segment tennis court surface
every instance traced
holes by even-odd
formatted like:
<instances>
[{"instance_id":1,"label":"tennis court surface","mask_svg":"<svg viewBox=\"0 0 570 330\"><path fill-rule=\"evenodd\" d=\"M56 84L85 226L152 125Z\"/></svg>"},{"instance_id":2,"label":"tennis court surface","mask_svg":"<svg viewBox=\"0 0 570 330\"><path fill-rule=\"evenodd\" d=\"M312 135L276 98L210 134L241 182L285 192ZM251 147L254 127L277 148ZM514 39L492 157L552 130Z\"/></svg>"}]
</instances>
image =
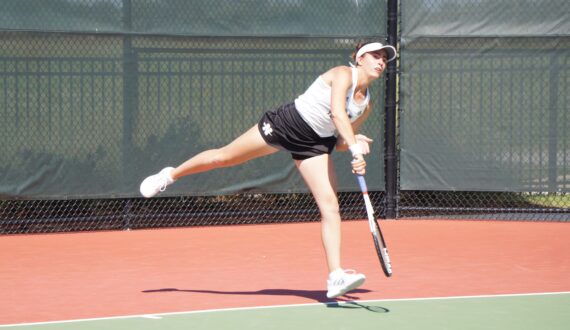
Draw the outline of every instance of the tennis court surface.
<instances>
[{"instance_id":1,"label":"tennis court surface","mask_svg":"<svg viewBox=\"0 0 570 330\"><path fill-rule=\"evenodd\" d=\"M570 227L569 223L541 222L398 220L381 222L391 254L395 274L390 279L384 276L378 262L366 221L350 221L343 224L343 262L345 267L357 269L368 276L367 282L359 289L337 301L325 298L326 270L320 240L320 223L312 223L203 227L153 230L0 236L0 326L4 328L34 329L368 329L381 327L399 329L567 329L570 319Z\"/></svg>"}]
</instances>

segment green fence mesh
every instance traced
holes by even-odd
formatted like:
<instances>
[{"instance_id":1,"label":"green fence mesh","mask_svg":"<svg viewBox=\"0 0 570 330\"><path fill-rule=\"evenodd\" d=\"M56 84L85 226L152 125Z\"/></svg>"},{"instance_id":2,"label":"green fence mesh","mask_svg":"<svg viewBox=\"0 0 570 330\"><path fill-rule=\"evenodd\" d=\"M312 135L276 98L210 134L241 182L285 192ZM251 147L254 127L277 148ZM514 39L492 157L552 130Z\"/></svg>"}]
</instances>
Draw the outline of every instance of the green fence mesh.
<instances>
[{"instance_id":1,"label":"green fence mesh","mask_svg":"<svg viewBox=\"0 0 570 330\"><path fill-rule=\"evenodd\" d=\"M173 186L162 198L143 200L137 196L141 179L167 165L176 165L202 149L223 145L254 124L262 113L294 98L305 90L318 74L334 65L346 65L355 43L361 40L385 40L389 14L385 1L306 1L302 0L262 1L208 1L94 0L70 1L11 0L0 3L0 137L0 233L20 233L319 220L316 208L288 155L282 153L241 166L187 178ZM385 82L377 82L371 89L376 111L362 130L375 141L367 175L375 206L383 216L385 175L398 175L397 216L481 218L568 221L570 217L570 137L569 116L570 26L566 1L514 1L401 0L397 16L400 22L398 73L398 173L384 173L384 115ZM346 154L335 154L342 212L345 219L365 218Z\"/></svg>"}]
</instances>

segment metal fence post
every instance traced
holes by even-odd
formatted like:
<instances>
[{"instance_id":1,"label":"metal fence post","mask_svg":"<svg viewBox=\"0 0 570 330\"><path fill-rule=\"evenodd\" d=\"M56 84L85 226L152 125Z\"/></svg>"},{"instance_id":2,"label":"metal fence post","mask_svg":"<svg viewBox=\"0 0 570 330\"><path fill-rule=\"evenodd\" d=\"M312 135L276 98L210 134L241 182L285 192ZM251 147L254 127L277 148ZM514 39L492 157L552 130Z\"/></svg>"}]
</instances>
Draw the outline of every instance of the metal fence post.
<instances>
[{"instance_id":1,"label":"metal fence post","mask_svg":"<svg viewBox=\"0 0 570 330\"><path fill-rule=\"evenodd\" d=\"M123 16L124 28L126 32L123 36L123 116L123 141L122 178L124 185L128 184L131 177L130 160L132 145L132 137L134 114L138 107L137 100L137 70L136 55L133 50L131 33L132 29L132 9L131 0L124 1ZM123 229L130 229L131 211L131 204L128 200L123 210Z\"/></svg>"},{"instance_id":2,"label":"metal fence post","mask_svg":"<svg viewBox=\"0 0 570 330\"><path fill-rule=\"evenodd\" d=\"M385 102L385 156L384 160L385 166L385 218L394 220L397 216L397 164L396 138L396 103L397 65L397 59L388 63ZM397 48L397 33L398 0L388 0L387 5L388 12L387 29L388 36L387 43Z\"/></svg>"},{"instance_id":3,"label":"metal fence post","mask_svg":"<svg viewBox=\"0 0 570 330\"><path fill-rule=\"evenodd\" d=\"M551 192L557 191L557 183L558 179L557 175L558 165L558 119L558 102L560 67L559 54L555 50L550 58L550 80L549 107L549 132L550 136L548 140L548 180L547 187L541 187L541 190L545 190ZM564 186L565 182L561 185Z\"/></svg>"}]
</instances>

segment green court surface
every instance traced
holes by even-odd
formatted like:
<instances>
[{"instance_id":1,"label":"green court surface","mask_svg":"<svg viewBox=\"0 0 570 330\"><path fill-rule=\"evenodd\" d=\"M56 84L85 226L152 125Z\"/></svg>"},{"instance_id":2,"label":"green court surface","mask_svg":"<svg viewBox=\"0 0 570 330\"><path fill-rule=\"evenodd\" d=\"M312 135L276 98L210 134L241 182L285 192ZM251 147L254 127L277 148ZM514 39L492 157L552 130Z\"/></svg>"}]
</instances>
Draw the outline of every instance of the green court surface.
<instances>
[{"instance_id":1,"label":"green court surface","mask_svg":"<svg viewBox=\"0 0 570 330\"><path fill-rule=\"evenodd\" d=\"M49 330L47 329L78 330L105 329L111 330L120 329L252 329L418 329L426 330L437 329L520 329L565 330L570 328L570 292L556 293L461 297L388 300L347 302L231 309L148 315L129 316L100 319L81 320L7 326L1 328Z\"/></svg>"}]
</instances>

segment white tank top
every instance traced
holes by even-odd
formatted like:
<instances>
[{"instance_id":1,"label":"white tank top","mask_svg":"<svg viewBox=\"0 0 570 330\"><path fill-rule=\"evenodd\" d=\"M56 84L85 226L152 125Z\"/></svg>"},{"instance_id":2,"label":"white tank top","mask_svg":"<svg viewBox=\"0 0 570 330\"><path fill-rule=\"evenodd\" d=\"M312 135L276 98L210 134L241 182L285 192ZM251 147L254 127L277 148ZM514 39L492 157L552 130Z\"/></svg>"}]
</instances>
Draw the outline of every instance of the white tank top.
<instances>
[{"instance_id":1,"label":"white tank top","mask_svg":"<svg viewBox=\"0 0 570 330\"><path fill-rule=\"evenodd\" d=\"M306 91L295 100L295 105L300 115L317 134L322 137L329 137L337 134L335 126L331 117L331 96L332 88L319 76ZM370 98L368 88L366 91L366 95L365 99L361 104L357 104L353 99L355 90L357 83L357 69L352 67L352 86L348 92L346 99L346 110L351 122L353 122L362 115L369 102Z\"/></svg>"}]
</instances>

